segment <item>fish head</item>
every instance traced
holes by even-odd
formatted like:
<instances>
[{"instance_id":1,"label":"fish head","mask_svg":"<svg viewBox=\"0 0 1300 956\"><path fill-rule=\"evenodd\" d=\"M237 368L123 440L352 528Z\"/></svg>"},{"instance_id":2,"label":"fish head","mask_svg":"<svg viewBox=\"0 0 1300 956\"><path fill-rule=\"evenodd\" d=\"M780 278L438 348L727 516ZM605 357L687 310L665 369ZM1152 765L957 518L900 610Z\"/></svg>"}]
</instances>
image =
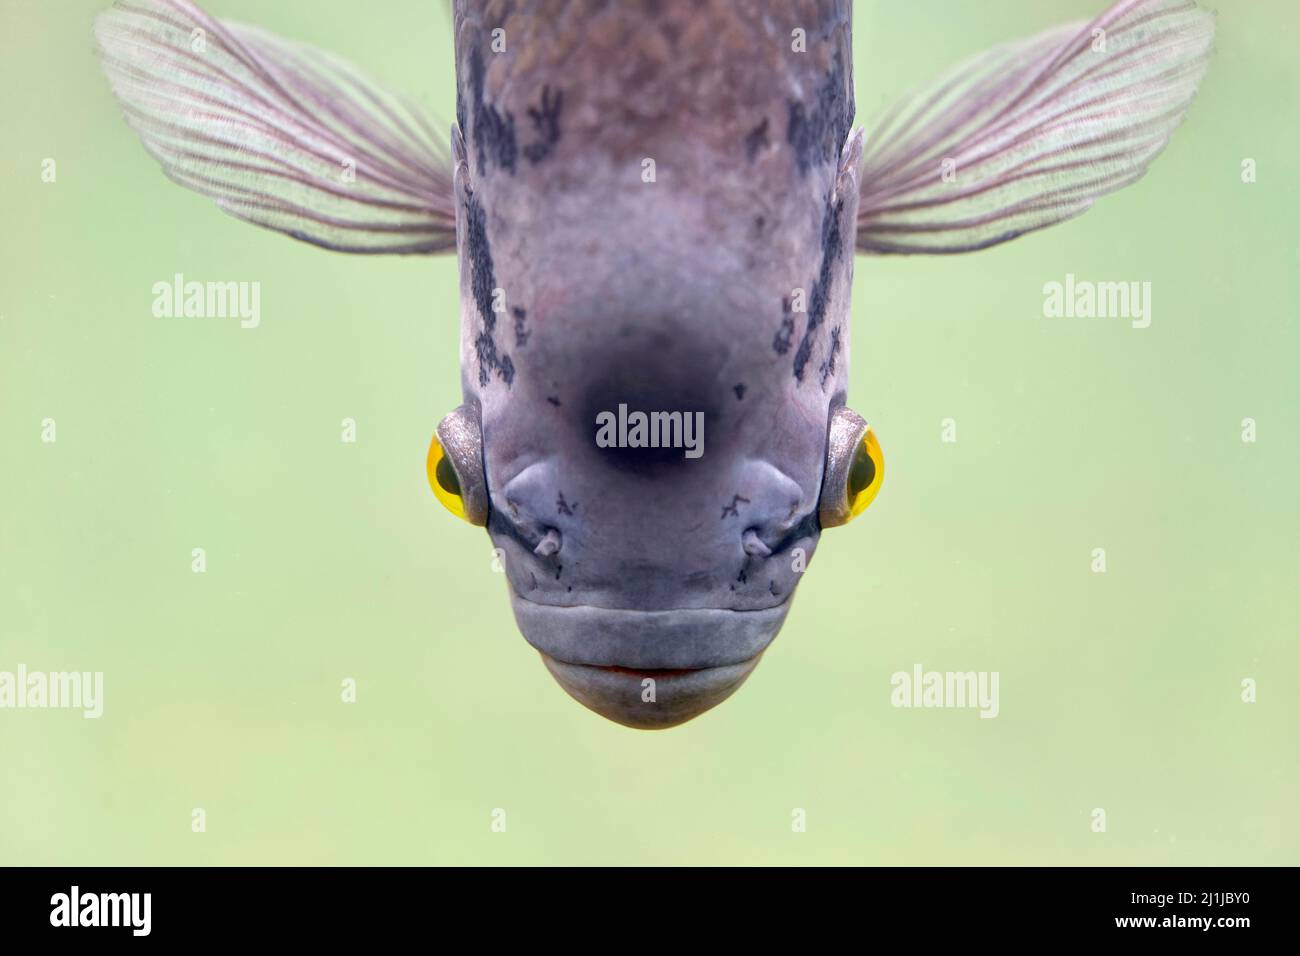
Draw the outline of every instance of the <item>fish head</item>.
<instances>
[{"instance_id":1,"label":"fish head","mask_svg":"<svg viewBox=\"0 0 1300 956\"><path fill-rule=\"evenodd\" d=\"M469 520L485 525L502 558L518 627L563 688L587 707L626 725L653 729L682 723L725 699L746 679L781 626L823 526L846 520L858 496L880 484L864 421L844 407L860 134L853 134L847 17L814 22L808 53L791 52L790 27L746 21L730 4L704 4L715 42L704 42L693 4L613 5L580 32L614 45L571 45L575 31L544 31L522 3L487 21L481 12L457 8L459 133L455 135L463 405L444 420L430 454L430 480Z\"/></svg>"},{"instance_id":2,"label":"fish head","mask_svg":"<svg viewBox=\"0 0 1300 956\"><path fill-rule=\"evenodd\" d=\"M432 490L453 512L487 528L504 559L519 626L564 686L590 708L634 726L668 726L706 710L742 682L777 631L822 529L842 523L871 501L883 475L878 446L864 420L846 408L852 251L897 255L972 253L1077 217L1102 197L1141 180L1186 114L1213 53L1215 17L1189 0L1119 0L1089 22L1069 24L985 52L904 98L883 116L866 157L852 123L851 0L454 0L458 116L448 149L424 112L336 57L256 28L217 20L190 0L119 0L94 21L99 59L132 127L169 176L240 219L337 252L363 254L459 253L463 403L440 423L428 458Z\"/></svg>"}]
</instances>

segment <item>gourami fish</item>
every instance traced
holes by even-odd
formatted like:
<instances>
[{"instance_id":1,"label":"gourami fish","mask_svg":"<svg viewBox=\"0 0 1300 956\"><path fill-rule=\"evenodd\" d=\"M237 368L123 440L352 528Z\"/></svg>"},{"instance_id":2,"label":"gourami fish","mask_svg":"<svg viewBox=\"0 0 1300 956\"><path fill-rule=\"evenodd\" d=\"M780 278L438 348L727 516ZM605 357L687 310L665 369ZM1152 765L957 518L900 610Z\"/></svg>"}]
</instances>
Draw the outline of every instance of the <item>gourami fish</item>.
<instances>
[{"instance_id":1,"label":"gourami fish","mask_svg":"<svg viewBox=\"0 0 1300 956\"><path fill-rule=\"evenodd\" d=\"M102 63L129 122L169 176L245 220L342 253L457 253L460 272L460 350L464 403L439 423L425 463L433 492L453 513L487 530L503 562L517 624L562 687L588 708L633 728L680 724L722 701L746 679L779 629L822 529L847 523L873 500L884 478L875 431L846 405L853 255L973 252L1084 213L1098 197L1139 180L1186 113L1211 54L1215 20L1188 0L1122 0L1090 22L1073 23L981 54L898 104L870 134L855 129L849 1L643 0L501 0L454 3L457 115L447 140L421 111L332 56L253 28L215 20L187 0L122 0L95 24Z\"/></svg>"}]
</instances>

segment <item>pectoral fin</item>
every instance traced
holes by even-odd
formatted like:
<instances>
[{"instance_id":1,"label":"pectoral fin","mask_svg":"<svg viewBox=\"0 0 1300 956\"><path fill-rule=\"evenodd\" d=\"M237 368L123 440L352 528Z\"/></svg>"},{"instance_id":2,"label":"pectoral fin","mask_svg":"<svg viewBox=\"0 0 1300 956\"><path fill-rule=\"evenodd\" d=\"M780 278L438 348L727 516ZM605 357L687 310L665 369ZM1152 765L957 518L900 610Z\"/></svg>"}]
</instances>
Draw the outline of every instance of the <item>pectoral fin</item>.
<instances>
[{"instance_id":1,"label":"pectoral fin","mask_svg":"<svg viewBox=\"0 0 1300 956\"><path fill-rule=\"evenodd\" d=\"M217 21L187 0L123 0L97 18L95 32L104 70L131 126L171 179L210 198L231 215L330 249L360 253L430 253L455 251L455 217L451 162L444 139L417 109L366 81L349 65L330 55L250 27Z\"/></svg>"},{"instance_id":2,"label":"pectoral fin","mask_svg":"<svg viewBox=\"0 0 1300 956\"><path fill-rule=\"evenodd\" d=\"M856 247L868 253L956 253L984 248L1082 214L1101 196L1139 180L1184 117L1210 60L1215 18L1188 0L1122 0L1091 22L1070 24L993 50L975 58L897 106L870 135L862 170Z\"/></svg>"}]
</instances>

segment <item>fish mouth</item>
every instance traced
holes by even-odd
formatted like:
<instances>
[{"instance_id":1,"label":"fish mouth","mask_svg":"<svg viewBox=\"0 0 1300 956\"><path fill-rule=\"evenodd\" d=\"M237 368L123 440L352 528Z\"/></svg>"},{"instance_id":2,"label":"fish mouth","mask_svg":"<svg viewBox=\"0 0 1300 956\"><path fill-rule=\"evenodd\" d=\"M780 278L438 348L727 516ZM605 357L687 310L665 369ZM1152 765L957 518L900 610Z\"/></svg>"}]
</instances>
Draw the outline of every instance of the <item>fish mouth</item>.
<instances>
[{"instance_id":1,"label":"fish mouth","mask_svg":"<svg viewBox=\"0 0 1300 956\"><path fill-rule=\"evenodd\" d=\"M755 610L711 609L633 610L577 605L573 606L545 605L525 599L511 587L512 604L518 626L527 641L538 650L548 671L573 699L610 720L636 729L665 729L691 720L728 698L747 679L778 632L789 609L790 597L777 606Z\"/></svg>"},{"instance_id":2,"label":"fish mouth","mask_svg":"<svg viewBox=\"0 0 1300 956\"><path fill-rule=\"evenodd\" d=\"M758 663L761 655L737 664L689 670L642 670L618 667L598 667L561 661L539 651L547 670L569 695L589 709L617 723L636 729L666 729L691 720L730 697L748 677Z\"/></svg>"}]
</instances>

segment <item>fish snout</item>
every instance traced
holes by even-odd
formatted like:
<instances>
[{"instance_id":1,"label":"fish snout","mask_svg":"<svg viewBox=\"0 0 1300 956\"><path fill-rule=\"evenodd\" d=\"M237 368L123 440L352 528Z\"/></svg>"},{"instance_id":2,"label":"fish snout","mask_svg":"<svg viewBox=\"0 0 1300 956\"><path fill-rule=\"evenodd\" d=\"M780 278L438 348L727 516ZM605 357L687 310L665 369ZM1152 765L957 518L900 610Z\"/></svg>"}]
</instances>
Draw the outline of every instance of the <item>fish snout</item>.
<instances>
[{"instance_id":1,"label":"fish snout","mask_svg":"<svg viewBox=\"0 0 1300 956\"><path fill-rule=\"evenodd\" d=\"M629 507L605 511L593 490L563 493L550 484L547 468L535 466L511 486L488 522L506 573L517 626L559 684L581 704L609 719L637 729L667 728L685 722L721 703L745 681L782 625L807 554L815 547L816 531L811 518L791 522L786 498L771 519L753 510L761 495L751 490L752 502L726 500L678 523L682 529L674 534L669 519L640 521ZM660 503L654 510L669 517L673 509Z\"/></svg>"},{"instance_id":2,"label":"fish snout","mask_svg":"<svg viewBox=\"0 0 1300 956\"><path fill-rule=\"evenodd\" d=\"M783 604L796 587L813 554L819 533L815 497L767 462L736 460L698 482L636 481L605 469L582 470L552 458L531 462L493 493L488 529L514 591L537 604L654 611L675 608L758 610Z\"/></svg>"}]
</instances>

